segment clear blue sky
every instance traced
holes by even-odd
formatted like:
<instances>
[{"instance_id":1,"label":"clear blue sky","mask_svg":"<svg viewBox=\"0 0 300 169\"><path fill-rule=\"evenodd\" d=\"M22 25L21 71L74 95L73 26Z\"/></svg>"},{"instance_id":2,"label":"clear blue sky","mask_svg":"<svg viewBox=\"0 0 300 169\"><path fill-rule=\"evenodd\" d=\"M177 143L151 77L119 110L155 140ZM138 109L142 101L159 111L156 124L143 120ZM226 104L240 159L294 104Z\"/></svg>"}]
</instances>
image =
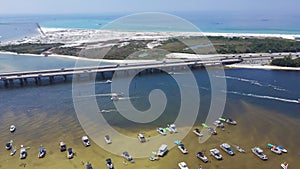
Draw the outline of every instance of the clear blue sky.
<instances>
[{"instance_id":1,"label":"clear blue sky","mask_svg":"<svg viewBox=\"0 0 300 169\"><path fill-rule=\"evenodd\" d=\"M156 12L161 11L161 12L184 11L241 11L243 10L249 12L271 11L286 12L297 12L300 7L300 0L1 0L0 10L0 14L52 14L85 13L93 13L116 12Z\"/></svg>"}]
</instances>

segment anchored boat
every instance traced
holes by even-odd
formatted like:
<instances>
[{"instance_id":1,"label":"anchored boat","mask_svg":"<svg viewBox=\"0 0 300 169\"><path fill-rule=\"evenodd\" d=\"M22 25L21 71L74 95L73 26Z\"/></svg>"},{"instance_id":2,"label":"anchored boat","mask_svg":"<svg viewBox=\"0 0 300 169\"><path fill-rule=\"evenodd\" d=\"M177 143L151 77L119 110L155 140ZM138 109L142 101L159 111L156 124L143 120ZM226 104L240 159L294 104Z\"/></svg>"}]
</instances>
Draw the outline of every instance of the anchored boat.
<instances>
[{"instance_id":1,"label":"anchored boat","mask_svg":"<svg viewBox=\"0 0 300 169\"><path fill-rule=\"evenodd\" d=\"M169 124L171 125L167 125L168 130L173 133L177 133L178 132L176 128L175 124Z\"/></svg>"},{"instance_id":2,"label":"anchored boat","mask_svg":"<svg viewBox=\"0 0 300 169\"><path fill-rule=\"evenodd\" d=\"M263 160L267 160L268 159L266 155L264 153L263 155L263 150L258 147L255 147L251 149L253 153L261 159Z\"/></svg>"},{"instance_id":3,"label":"anchored boat","mask_svg":"<svg viewBox=\"0 0 300 169\"><path fill-rule=\"evenodd\" d=\"M201 152L198 152L196 156L205 163L209 162L208 161L208 158Z\"/></svg>"},{"instance_id":4,"label":"anchored boat","mask_svg":"<svg viewBox=\"0 0 300 169\"><path fill-rule=\"evenodd\" d=\"M214 157L218 160L222 160L222 155L221 155L219 150L215 148L216 149L211 149L210 152L213 157Z\"/></svg>"},{"instance_id":5,"label":"anchored boat","mask_svg":"<svg viewBox=\"0 0 300 169\"><path fill-rule=\"evenodd\" d=\"M202 135L204 134L201 134L200 130L197 128L193 130L193 133L200 137L204 136Z\"/></svg>"},{"instance_id":6,"label":"anchored boat","mask_svg":"<svg viewBox=\"0 0 300 169\"><path fill-rule=\"evenodd\" d=\"M131 157L127 151L124 151L122 154L122 155L124 158L132 163L134 163L134 161L132 157Z\"/></svg>"},{"instance_id":7,"label":"anchored boat","mask_svg":"<svg viewBox=\"0 0 300 169\"><path fill-rule=\"evenodd\" d=\"M42 147L39 149L38 158L44 158L46 154L46 149L43 147Z\"/></svg>"},{"instance_id":8,"label":"anchored boat","mask_svg":"<svg viewBox=\"0 0 300 169\"><path fill-rule=\"evenodd\" d=\"M91 145L89 140L87 136L83 136L82 139L81 139L85 147L87 147Z\"/></svg>"},{"instance_id":9,"label":"anchored boat","mask_svg":"<svg viewBox=\"0 0 300 169\"><path fill-rule=\"evenodd\" d=\"M226 143L224 143L220 145L220 148L230 155L233 156L234 155L234 151L232 150L230 145Z\"/></svg>"},{"instance_id":10,"label":"anchored boat","mask_svg":"<svg viewBox=\"0 0 300 169\"><path fill-rule=\"evenodd\" d=\"M107 144L111 144L112 142L109 135L105 135L104 138Z\"/></svg>"}]
</instances>

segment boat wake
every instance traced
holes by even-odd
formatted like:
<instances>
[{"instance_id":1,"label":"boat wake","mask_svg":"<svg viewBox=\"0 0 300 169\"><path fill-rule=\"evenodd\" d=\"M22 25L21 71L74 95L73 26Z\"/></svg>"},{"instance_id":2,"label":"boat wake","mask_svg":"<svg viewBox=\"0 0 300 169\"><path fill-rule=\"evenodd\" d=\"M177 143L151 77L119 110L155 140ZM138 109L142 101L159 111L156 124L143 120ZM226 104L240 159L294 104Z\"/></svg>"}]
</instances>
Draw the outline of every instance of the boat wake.
<instances>
[{"instance_id":1,"label":"boat wake","mask_svg":"<svg viewBox=\"0 0 300 169\"><path fill-rule=\"evenodd\" d=\"M250 97L260 98L264 99L275 100L284 102L293 103L299 103L298 100L294 100L290 99L282 98L270 96L260 95L248 93L245 93L233 91L223 91L226 92L228 94L233 94L245 96Z\"/></svg>"},{"instance_id":2,"label":"boat wake","mask_svg":"<svg viewBox=\"0 0 300 169\"><path fill-rule=\"evenodd\" d=\"M242 78L229 76L214 76L218 78L223 78L228 79L235 80L243 82L250 83L250 84L262 87L270 87L274 89L275 90L280 91L284 91L286 92L289 91L285 89L278 86L277 86L270 84L264 84L258 81L249 79Z\"/></svg>"}]
</instances>

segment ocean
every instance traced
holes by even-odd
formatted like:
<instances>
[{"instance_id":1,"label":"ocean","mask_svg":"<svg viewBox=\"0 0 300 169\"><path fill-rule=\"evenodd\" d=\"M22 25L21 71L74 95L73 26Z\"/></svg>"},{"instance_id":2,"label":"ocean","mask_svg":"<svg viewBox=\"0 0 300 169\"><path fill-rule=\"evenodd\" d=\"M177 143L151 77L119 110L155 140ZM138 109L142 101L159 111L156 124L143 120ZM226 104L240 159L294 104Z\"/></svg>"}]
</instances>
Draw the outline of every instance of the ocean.
<instances>
[{"instance_id":1,"label":"ocean","mask_svg":"<svg viewBox=\"0 0 300 169\"><path fill-rule=\"evenodd\" d=\"M274 12L263 13L235 12L221 12L215 11L213 12L175 12L165 13L168 20L163 17L156 17L156 13L154 13L152 18L146 17L142 23L129 20L130 24L134 24L139 31L190 31L186 29L187 28L192 31L196 31L194 29L190 29L190 23L202 32L225 33L248 33L271 34L300 34L300 18L299 13L292 12L283 14ZM6 16L4 15L0 16L0 41L5 41L11 39L16 39L20 37L20 35L29 36L36 33L37 23L42 27L53 28L96 29L107 29L107 25L112 23L116 20L120 18L132 15L139 15L139 13L113 13L107 14L92 14L88 15L78 14L56 15L10 15ZM170 20L174 19L173 16L181 18L186 21L183 25L180 23L176 23L176 26L169 28ZM131 30L128 25L117 29L126 30ZM165 26L156 27L160 24ZM155 19L154 23L151 19ZM181 29L179 25L183 26Z\"/></svg>"}]
</instances>

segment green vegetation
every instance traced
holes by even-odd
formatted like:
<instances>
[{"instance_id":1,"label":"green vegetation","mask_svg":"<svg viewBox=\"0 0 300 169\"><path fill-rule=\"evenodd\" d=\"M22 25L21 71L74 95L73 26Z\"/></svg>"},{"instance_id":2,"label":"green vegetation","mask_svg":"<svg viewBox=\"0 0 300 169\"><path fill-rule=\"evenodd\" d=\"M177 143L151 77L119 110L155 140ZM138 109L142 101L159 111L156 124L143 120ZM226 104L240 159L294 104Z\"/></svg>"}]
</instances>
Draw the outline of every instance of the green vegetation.
<instances>
[{"instance_id":1,"label":"green vegetation","mask_svg":"<svg viewBox=\"0 0 300 169\"><path fill-rule=\"evenodd\" d=\"M23 44L14 45L0 46L0 50L2 51L6 51L18 53L25 53L36 54L40 54L49 50L53 48L60 47L58 46L64 45L60 43L46 44L40 44L34 43L36 44L29 43L25 43Z\"/></svg>"},{"instance_id":2,"label":"green vegetation","mask_svg":"<svg viewBox=\"0 0 300 169\"><path fill-rule=\"evenodd\" d=\"M107 41L106 44L118 44L114 46L97 48L96 47L85 49L84 46L98 46L97 42L85 44L75 47L64 47L62 43L45 44L35 43L36 44L28 43L24 44L0 46L0 50L19 53L25 53L40 54L47 51L57 54L76 56L91 58L120 59L151 59L155 58L159 59L163 57L164 54L170 52L187 53L210 54L218 53L221 54L255 53L298 52L300 52L300 41L277 38L251 38L235 37L231 38L225 37L203 37L195 36L193 37L185 37L171 38L165 41L164 40L160 46L155 47L156 52L150 52L146 45L153 41L147 40L133 40L124 42L122 41ZM139 53L146 50L147 54ZM121 45L122 43L126 43L126 45ZM276 60L274 64L278 64Z\"/></svg>"},{"instance_id":3,"label":"green vegetation","mask_svg":"<svg viewBox=\"0 0 300 169\"><path fill-rule=\"evenodd\" d=\"M236 37L230 38L224 37L218 36L220 37L207 37L211 41L206 40L202 37L191 37L182 41L176 38L170 39L164 42L159 48L167 50L171 52L194 53L194 52L208 54L216 52L220 54L227 54L250 53L266 53L273 52L271 53L284 52L300 52L300 41L291 40L278 38L250 38ZM193 49L193 51L190 49L186 49L186 45L183 43L187 43L189 47L190 46L196 45L197 42L204 46L197 49ZM207 43L213 44L213 47L208 45ZM214 46L215 51L212 50Z\"/></svg>"},{"instance_id":4,"label":"green vegetation","mask_svg":"<svg viewBox=\"0 0 300 169\"><path fill-rule=\"evenodd\" d=\"M290 67L300 67L300 58L293 59L290 57L286 57L281 59L276 59L272 60L271 65L279 66Z\"/></svg>"}]
</instances>

